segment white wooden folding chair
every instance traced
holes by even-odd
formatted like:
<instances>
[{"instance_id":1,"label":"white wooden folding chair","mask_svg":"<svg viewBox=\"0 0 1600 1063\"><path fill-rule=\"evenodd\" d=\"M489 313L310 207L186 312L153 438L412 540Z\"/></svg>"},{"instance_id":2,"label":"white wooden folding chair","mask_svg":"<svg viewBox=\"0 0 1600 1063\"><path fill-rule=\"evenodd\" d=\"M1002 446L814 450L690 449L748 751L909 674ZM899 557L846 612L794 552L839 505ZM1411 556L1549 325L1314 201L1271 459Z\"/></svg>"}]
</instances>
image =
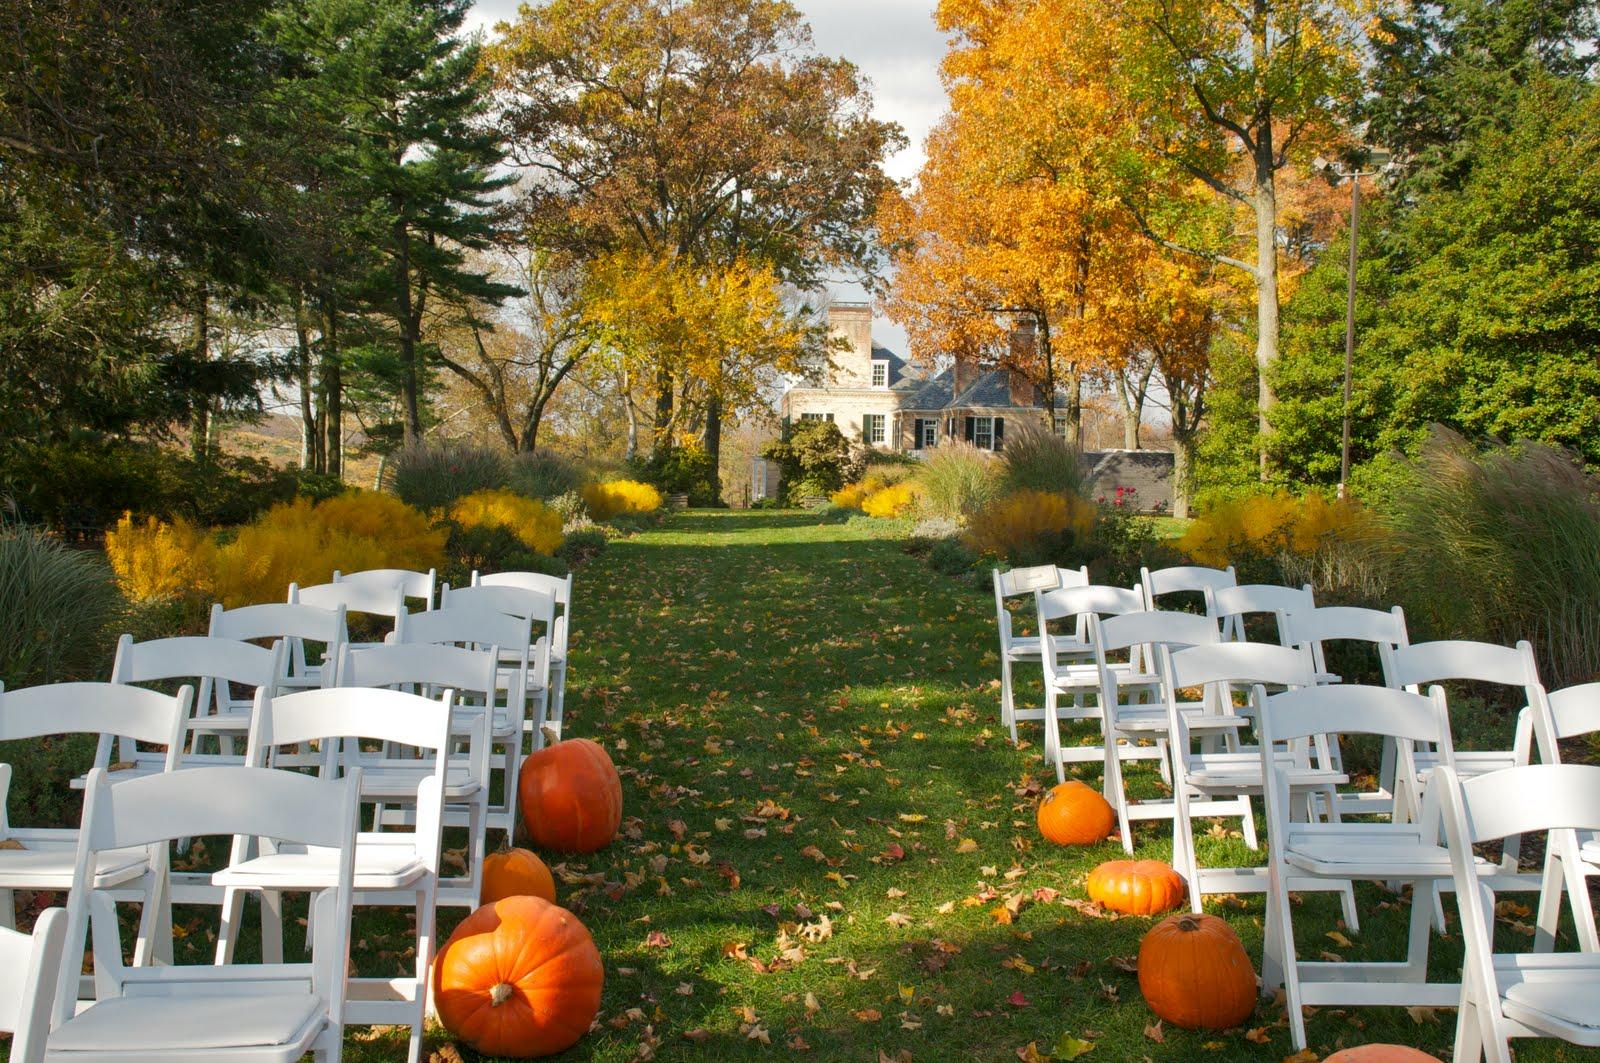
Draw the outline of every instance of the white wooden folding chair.
<instances>
[{"instance_id":1,"label":"white wooden folding chair","mask_svg":"<svg viewBox=\"0 0 1600 1063\"><path fill-rule=\"evenodd\" d=\"M1038 662L1040 652L1039 635L1019 636L1014 634L1012 615L1006 603L1008 599L1026 595L1033 598L1038 591L1051 590L1061 586L1060 570L1056 566L1046 565L1002 571L996 567L992 572L1000 653L1001 681L1001 723L1008 728L1013 744L1017 741L1013 668L1018 663ZM1076 647L1069 645L1063 647L1063 653L1071 657Z\"/></svg>"},{"instance_id":2,"label":"white wooden folding chair","mask_svg":"<svg viewBox=\"0 0 1600 1063\"><path fill-rule=\"evenodd\" d=\"M173 680L193 680L197 690L192 713L185 730L188 748L183 765L242 763L242 745L250 723L250 709L258 689L275 695L278 681L284 670L284 646L280 639L267 649L247 642L204 636L184 636L136 642L126 633L119 640L111 677L113 683L128 685L165 682ZM164 754L140 754L128 747L125 751L134 771L145 773L164 770ZM201 751L202 737L213 736L218 746L216 754ZM235 739L240 743L239 755L234 752Z\"/></svg>"},{"instance_id":3,"label":"white wooden folding chair","mask_svg":"<svg viewBox=\"0 0 1600 1063\"><path fill-rule=\"evenodd\" d=\"M1217 893L1261 893L1269 887L1267 867L1201 867L1193 824L1198 798L1233 812L1228 799L1239 801L1243 840L1252 849L1259 848L1249 803L1263 788L1262 756L1257 750L1229 749L1210 751L1193 749L1192 714L1178 697L1181 690L1200 687L1215 710L1253 717L1259 712L1261 692L1269 686L1294 689L1316 685L1307 656L1295 650L1266 643L1222 642L1183 649L1157 648L1170 740L1174 814L1174 867L1187 879L1192 911L1200 913L1203 895ZM1318 743L1301 743L1286 749L1273 749L1272 758L1283 761L1296 792L1321 794L1337 815L1332 792L1348 778L1325 764L1325 748ZM1347 923L1354 928L1359 922L1350 885L1310 884L1292 887L1339 891ZM1233 688L1241 686L1249 689L1249 707L1233 709Z\"/></svg>"},{"instance_id":4,"label":"white wooden folding chair","mask_svg":"<svg viewBox=\"0 0 1600 1063\"><path fill-rule=\"evenodd\" d=\"M482 585L455 589L446 584L441 595L441 608L477 608L502 612L512 616L533 621L536 638L544 642L544 654L553 652L558 636L557 598L553 593L511 585ZM546 698L543 719L536 727L531 716L525 723L525 731L532 736L533 749L541 749L547 740L559 740L562 723L560 699Z\"/></svg>"},{"instance_id":5,"label":"white wooden folding chair","mask_svg":"<svg viewBox=\"0 0 1600 1063\"><path fill-rule=\"evenodd\" d=\"M211 609L208 633L211 637L266 644L279 640L285 642L284 671L277 684L280 690L308 689L324 686L324 665L329 677L340 650L349 640L345 606L341 604L328 608L303 604L267 603L227 610L217 602ZM308 653L308 644L316 649Z\"/></svg>"},{"instance_id":6,"label":"white wooden folding chair","mask_svg":"<svg viewBox=\"0 0 1600 1063\"><path fill-rule=\"evenodd\" d=\"M435 607L437 591L437 576L434 568L424 572L394 568L385 568L346 573L336 570L332 573L332 582L352 584L383 590L398 587L405 599L421 599L426 610Z\"/></svg>"},{"instance_id":7,"label":"white wooden folding chair","mask_svg":"<svg viewBox=\"0 0 1600 1063\"><path fill-rule=\"evenodd\" d=\"M451 743L460 749L450 753L443 784L444 826L467 829L464 875L439 879L438 904L472 909L478 906L485 857L490 785L490 721L497 688L498 647L478 650L435 644L409 644L358 648L346 647L338 668L338 687L388 687L431 698L451 693L455 707ZM415 811L412 802L427 766L385 760L364 766L363 794L378 803L374 819L375 829L415 824ZM384 801L386 795L399 804Z\"/></svg>"},{"instance_id":8,"label":"white wooden folding chair","mask_svg":"<svg viewBox=\"0 0 1600 1063\"><path fill-rule=\"evenodd\" d=\"M252 767L269 767L278 752L318 741L324 751L323 778L337 778L359 767L364 780L393 769L425 773L416 787L414 829L364 831L355 838L354 906L410 906L414 911L416 933L413 977L350 977L346 987L346 1023L410 1025L410 1063L420 1061L432 957L443 809L441 781L446 775L453 707L449 694L436 699L391 690L341 688L301 692L257 701L247 758ZM264 930L269 918L279 935L263 952L270 962L282 962L280 893L332 887L340 854L331 850L237 836L229 866L213 878L227 890L217 950L218 962L230 963L246 891L262 896ZM418 751L416 756L393 758L361 750L363 741ZM381 795L363 794L394 802L387 787Z\"/></svg>"},{"instance_id":9,"label":"white wooden folding chair","mask_svg":"<svg viewBox=\"0 0 1600 1063\"><path fill-rule=\"evenodd\" d=\"M182 749L182 736L194 690L186 685L175 696L139 688L105 683L64 683L0 692L0 741L9 742L72 734L98 735L99 742L92 768L104 771L110 767L119 744L143 743L166 749L160 765L169 772L177 766ZM67 828L40 828L12 825L5 809L13 770L9 764L0 764L0 838L17 844L0 849L0 919L5 927L15 927L14 890L59 891L72 886L79 831ZM143 849L103 852L95 869L97 888L110 889L132 882L147 871L147 855ZM133 778L132 773L118 771L107 776L115 782Z\"/></svg>"},{"instance_id":10,"label":"white wooden folding chair","mask_svg":"<svg viewBox=\"0 0 1600 1063\"><path fill-rule=\"evenodd\" d=\"M1566 840L1566 844L1547 846L1547 859L1559 863L1564 874L1545 878L1537 920L1535 951L1548 952L1554 948L1566 879L1571 878L1582 887L1570 891L1576 934L1584 952L1600 952L1600 937L1587 884L1589 879L1600 878L1600 831L1586 831ZM1588 683L1551 692L1535 700L1533 717L1540 758L1545 764L1561 764L1560 742L1600 732L1600 683Z\"/></svg>"},{"instance_id":11,"label":"white wooden folding chair","mask_svg":"<svg viewBox=\"0 0 1600 1063\"><path fill-rule=\"evenodd\" d=\"M78 956L92 923L95 1001L74 1015L75 962L63 962L47 1059L77 1063L153 1063L160 1061L203 1060L236 1063L293 1063L309 1052L321 1061L338 1060L342 1050L345 970L349 955L351 899L359 808L359 778L331 782L283 771L239 766L194 768L134 779L112 786L102 770L92 772L85 793L83 821L68 909L67 955ZM104 854L145 846L151 854L151 869L140 879L141 903L162 910L159 926L171 927L167 842L180 837L239 834L320 847L338 854L331 887L318 890L312 909L316 936L309 964L171 964L126 966L113 897L95 887L92 870Z\"/></svg>"},{"instance_id":12,"label":"white wooden folding chair","mask_svg":"<svg viewBox=\"0 0 1600 1063\"><path fill-rule=\"evenodd\" d=\"M1460 984L1427 982L1432 884L1451 875L1451 856L1439 843L1438 809L1430 801L1416 822L1314 821L1308 793L1295 787L1295 762L1280 755L1280 748L1323 741L1330 732L1390 738L1396 743L1399 775L1409 781L1415 776L1412 748L1421 741L1433 745L1447 764L1450 756L1450 732L1444 698L1437 693L1427 696L1375 685L1306 686L1269 697L1258 688L1261 763L1270 780L1263 793L1269 842L1269 883L1262 972L1262 993L1284 987L1292 1041L1298 1051L1307 1047L1303 1008L1310 1006L1447 1006L1459 996ZM1308 883L1348 888L1358 881L1410 882L1414 884L1406 958L1400 962L1337 962L1300 960L1296 951L1290 890L1305 890Z\"/></svg>"},{"instance_id":13,"label":"white wooden folding chair","mask_svg":"<svg viewBox=\"0 0 1600 1063\"><path fill-rule=\"evenodd\" d=\"M549 647L549 715L558 720L563 718L574 600L574 576L570 572L564 577L528 572L505 572L481 575L474 569L471 586L507 586L539 591L554 595L559 611L552 628ZM541 725L534 725L533 731L538 734Z\"/></svg>"},{"instance_id":14,"label":"white wooden folding chair","mask_svg":"<svg viewBox=\"0 0 1600 1063\"><path fill-rule=\"evenodd\" d=\"M513 835L518 814L518 785L526 721L531 703L536 731L542 728L548 703L551 664L548 641L531 642L531 620L478 606L454 606L417 614L401 613L393 639L395 644L440 644L480 650L499 648L498 684L503 692L503 700L494 700L490 726L491 770L499 769L502 781L500 801L492 801L488 810L488 829L503 830L509 840Z\"/></svg>"},{"instance_id":15,"label":"white wooden folding chair","mask_svg":"<svg viewBox=\"0 0 1600 1063\"><path fill-rule=\"evenodd\" d=\"M1380 668L1386 667L1390 652L1410 644L1403 611L1398 605L1388 611L1346 606L1330 606L1285 614L1282 619L1284 643L1309 654L1319 684L1340 683L1344 678L1330 671L1327 661L1325 643L1364 643L1372 647ZM1392 811L1393 794L1380 771L1379 787L1354 793L1341 792L1338 797L1342 811L1354 814ZM1333 766L1343 768L1342 751L1336 738L1331 739L1329 748ZM1383 763L1392 766L1394 753L1391 740L1384 741Z\"/></svg>"},{"instance_id":16,"label":"white wooden folding chair","mask_svg":"<svg viewBox=\"0 0 1600 1063\"><path fill-rule=\"evenodd\" d=\"M44 1063L52 1011L62 962L67 923L66 912L58 907L40 912L31 935L0 927L0 1030L13 1033L8 1056L9 1063Z\"/></svg>"},{"instance_id":17,"label":"white wooden folding chair","mask_svg":"<svg viewBox=\"0 0 1600 1063\"><path fill-rule=\"evenodd\" d=\"M1065 764L1104 760L1101 746L1063 745L1060 721L1100 720L1101 709L1089 699L1098 699L1101 681L1092 646L1087 646L1089 615L1112 616L1143 610L1142 595L1133 589L1093 585L1061 588L1036 594L1037 621L1040 638L1045 704L1041 710L1018 709L1013 712L1016 720L1042 719L1044 723L1046 760L1054 765L1058 781L1065 779ZM1140 691L1153 692L1160 683L1136 653L1132 662L1111 665L1118 675L1119 688L1136 697ZM1052 622L1069 620L1082 635L1089 660L1083 663L1071 663L1071 657L1077 655L1077 638L1067 641L1050 631ZM1071 650L1069 657L1062 654L1063 645Z\"/></svg>"},{"instance_id":18,"label":"white wooden folding chair","mask_svg":"<svg viewBox=\"0 0 1600 1063\"><path fill-rule=\"evenodd\" d=\"M1265 584L1249 584L1204 589L1207 614L1237 641L1249 641L1247 626L1248 618L1255 615L1269 615L1274 618L1278 645L1288 645L1284 630L1285 616L1316 608L1311 584L1296 588Z\"/></svg>"},{"instance_id":19,"label":"white wooden folding chair","mask_svg":"<svg viewBox=\"0 0 1600 1063\"><path fill-rule=\"evenodd\" d=\"M1500 953L1494 948L1495 900L1493 887L1478 871L1473 858L1474 845L1545 830L1549 842L1575 834L1600 832L1600 766L1546 764L1516 767L1462 779L1446 764L1437 768L1435 779L1450 853L1465 950L1454 1052L1455 1063L1475 1063L1480 1059L1511 1063L1510 1038L1549 1037L1584 1047L1600 1048L1600 953ZM1559 862L1546 862L1546 891L1564 870ZM1567 881L1569 891L1582 882Z\"/></svg>"},{"instance_id":20,"label":"white wooden folding chair","mask_svg":"<svg viewBox=\"0 0 1600 1063\"><path fill-rule=\"evenodd\" d=\"M1224 569L1192 565L1185 565L1152 570L1141 566L1140 588L1147 610L1160 610L1159 599L1164 596L1183 593L1199 595L1204 606L1206 592L1238 585L1235 570L1231 565ZM1235 636L1230 623L1222 628L1223 640L1233 640Z\"/></svg>"},{"instance_id":21,"label":"white wooden folding chair","mask_svg":"<svg viewBox=\"0 0 1600 1063\"><path fill-rule=\"evenodd\" d=\"M351 615L371 618L381 628L383 619L392 623L404 606L405 600L404 589L397 584L369 583L347 580L305 587L290 583L287 600L290 605L303 604L331 610L343 608L348 619Z\"/></svg>"},{"instance_id":22,"label":"white wooden folding chair","mask_svg":"<svg viewBox=\"0 0 1600 1063\"><path fill-rule=\"evenodd\" d=\"M1170 782L1169 732L1167 707L1163 698L1150 699L1148 687L1140 685L1126 698L1120 676L1130 673L1113 667L1110 655L1126 652L1130 662L1141 659L1153 661L1156 646L1176 649L1219 642L1217 625L1199 614L1151 610L1112 616L1103 620L1092 614L1089 619L1089 634L1098 673L1105 769L1103 782L1105 795L1116 809L1124 851L1133 852L1130 820L1173 819L1175 810L1171 800L1128 801L1122 773L1123 760L1157 759L1163 776ZM1180 706L1189 716L1191 732L1233 732L1248 721L1225 708L1204 701ZM1228 797L1214 802L1192 803L1190 811L1207 816L1240 816L1242 830L1253 830L1249 801Z\"/></svg>"}]
</instances>

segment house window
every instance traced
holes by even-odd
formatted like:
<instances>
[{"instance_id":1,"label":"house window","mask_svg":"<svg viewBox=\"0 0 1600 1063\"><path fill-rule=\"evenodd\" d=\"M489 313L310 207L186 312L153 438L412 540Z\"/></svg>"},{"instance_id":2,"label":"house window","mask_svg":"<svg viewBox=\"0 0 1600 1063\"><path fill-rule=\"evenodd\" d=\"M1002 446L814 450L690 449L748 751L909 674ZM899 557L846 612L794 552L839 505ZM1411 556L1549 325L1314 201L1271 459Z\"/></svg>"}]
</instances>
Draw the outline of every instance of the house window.
<instances>
[{"instance_id":1,"label":"house window","mask_svg":"<svg viewBox=\"0 0 1600 1063\"><path fill-rule=\"evenodd\" d=\"M874 361L872 364L872 387L877 388L882 388L887 387L888 381L888 363L885 361Z\"/></svg>"},{"instance_id":2,"label":"house window","mask_svg":"<svg viewBox=\"0 0 1600 1063\"><path fill-rule=\"evenodd\" d=\"M978 449L987 450L994 450L994 418L983 416L973 418L973 443Z\"/></svg>"},{"instance_id":3,"label":"house window","mask_svg":"<svg viewBox=\"0 0 1600 1063\"><path fill-rule=\"evenodd\" d=\"M800 415L800 421L821 421L834 422L834 415L830 413L806 412Z\"/></svg>"},{"instance_id":4,"label":"house window","mask_svg":"<svg viewBox=\"0 0 1600 1063\"><path fill-rule=\"evenodd\" d=\"M1067 435L1068 419L1063 416L1056 416L1054 419L1054 431L1057 436L1065 439Z\"/></svg>"},{"instance_id":5,"label":"house window","mask_svg":"<svg viewBox=\"0 0 1600 1063\"><path fill-rule=\"evenodd\" d=\"M863 419L863 437L869 444L883 444L886 440L886 416L881 414L864 414Z\"/></svg>"},{"instance_id":6,"label":"house window","mask_svg":"<svg viewBox=\"0 0 1600 1063\"><path fill-rule=\"evenodd\" d=\"M938 423L936 419L916 419L916 426L915 441L917 449L930 449L936 447L938 435Z\"/></svg>"}]
</instances>

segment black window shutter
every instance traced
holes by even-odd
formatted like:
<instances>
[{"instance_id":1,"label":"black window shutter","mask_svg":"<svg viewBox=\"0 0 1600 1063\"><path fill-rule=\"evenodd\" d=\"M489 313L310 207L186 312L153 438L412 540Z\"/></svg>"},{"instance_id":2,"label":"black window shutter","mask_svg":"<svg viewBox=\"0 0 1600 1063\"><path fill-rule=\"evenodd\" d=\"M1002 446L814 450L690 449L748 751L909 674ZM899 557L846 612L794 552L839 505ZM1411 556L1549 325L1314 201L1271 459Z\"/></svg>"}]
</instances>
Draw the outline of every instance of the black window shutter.
<instances>
[{"instance_id":1,"label":"black window shutter","mask_svg":"<svg viewBox=\"0 0 1600 1063\"><path fill-rule=\"evenodd\" d=\"M998 450L1002 449L1004 438L1004 419L1000 417L995 417L993 430L994 444L994 449Z\"/></svg>"},{"instance_id":2,"label":"black window shutter","mask_svg":"<svg viewBox=\"0 0 1600 1063\"><path fill-rule=\"evenodd\" d=\"M975 436L975 430L974 419L969 416L964 419L964 437L966 442L970 443L974 442Z\"/></svg>"}]
</instances>

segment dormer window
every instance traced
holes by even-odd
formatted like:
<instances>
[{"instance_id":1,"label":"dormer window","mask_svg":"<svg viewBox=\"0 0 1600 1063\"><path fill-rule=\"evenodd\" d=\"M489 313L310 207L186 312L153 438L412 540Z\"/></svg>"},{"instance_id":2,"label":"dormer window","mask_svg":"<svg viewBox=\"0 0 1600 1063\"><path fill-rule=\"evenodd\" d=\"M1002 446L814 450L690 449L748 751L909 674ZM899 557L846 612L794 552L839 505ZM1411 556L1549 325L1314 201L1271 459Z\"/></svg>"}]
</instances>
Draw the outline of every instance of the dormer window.
<instances>
[{"instance_id":1,"label":"dormer window","mask_svg":"<svg viewBox=\"0 0 1600 1063\"><path fill-rule=\"evenodd\" d=\"M886 388L888 384L888 362L883 360L873 360L872 365L872 388Z\"/></svg>"}]
</instances>

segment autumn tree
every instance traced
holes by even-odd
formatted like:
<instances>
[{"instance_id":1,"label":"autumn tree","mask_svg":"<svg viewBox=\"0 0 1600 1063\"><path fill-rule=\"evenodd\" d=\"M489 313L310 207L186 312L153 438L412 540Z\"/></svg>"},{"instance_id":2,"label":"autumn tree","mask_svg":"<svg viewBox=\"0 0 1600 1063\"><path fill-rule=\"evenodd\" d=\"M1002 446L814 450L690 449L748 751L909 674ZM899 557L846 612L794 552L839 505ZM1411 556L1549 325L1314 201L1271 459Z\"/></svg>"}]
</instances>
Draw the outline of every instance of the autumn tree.
<instances>
[{"instance_id":1,"label":"autumn tree","mask_svg":"<svg viewBox=\"0 0 1600 1063\"><path fill-rule=\"evenodd\" d=\"M813 289L833 271L864 275L875 267L869 222L888 183L881 162L903 142L897 127L870 118L871 98L853 65L817 54L797 9L783 0L545 0L523 6L516 23L500 25L488 56L514 161L526 172L521 203L527 240L592 263L614 255L636 255L667 275L718 277L747 267L766 270L784 284ZM700 401L705 444L715 457L723 408L749 386L749 364L741 355L699 381L682 362L665 357L653 365L654 449L671 448L677 428L692 418L683 402Z\"/></svg>"}]
</instances>

